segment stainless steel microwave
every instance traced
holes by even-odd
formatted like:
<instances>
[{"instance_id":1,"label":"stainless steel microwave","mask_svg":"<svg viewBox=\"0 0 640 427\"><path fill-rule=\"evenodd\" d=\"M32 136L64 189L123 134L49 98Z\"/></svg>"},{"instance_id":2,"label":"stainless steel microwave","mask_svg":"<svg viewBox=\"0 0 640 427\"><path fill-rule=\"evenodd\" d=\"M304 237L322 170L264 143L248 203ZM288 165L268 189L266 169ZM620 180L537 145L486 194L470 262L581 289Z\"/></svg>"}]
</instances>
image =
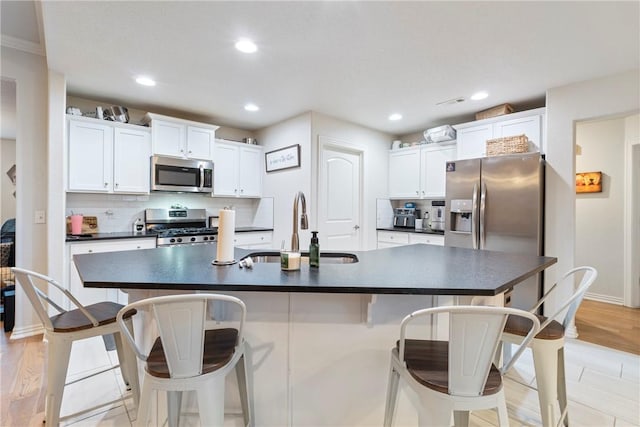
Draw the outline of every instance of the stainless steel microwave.
<instances>
[{"instance_id":1,"label":"stainless steel microwave","mask_svg":"<svg viewBox=\"0 0 640 427\"><path fill-rule=\"evenodd\" d=\"M213 162L205 160L189 159L183 159L159 156L151 156L151 191L186 192L194 192L209 193L213 192Z\"/></svg>"}]
</instances>

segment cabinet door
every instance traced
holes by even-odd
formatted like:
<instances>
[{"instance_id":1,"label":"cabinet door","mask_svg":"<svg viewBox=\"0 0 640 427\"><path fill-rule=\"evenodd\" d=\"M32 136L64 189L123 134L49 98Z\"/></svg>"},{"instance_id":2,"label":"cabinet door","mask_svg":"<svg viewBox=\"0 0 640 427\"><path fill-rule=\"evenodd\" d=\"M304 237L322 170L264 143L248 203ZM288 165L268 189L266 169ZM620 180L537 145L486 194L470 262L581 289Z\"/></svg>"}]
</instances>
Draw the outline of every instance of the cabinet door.
<instances>
[{"instance_id":1,"label":"cabinet door","mask_svg":"<svg viewBox=\"0 0 640 427\"><path fill-rule=\"evenodd\" d=\"M69 120L68 151L69 160L68 171L68 191L110 192L112 186L113 128L108 125Z\"/></svg>"},{"instance_id":2,"label":"cabinet door","mask_svg":"<svg viewBox=\"0 0 640 427\"><path fill-rule=\"evenodd\" d=\"M73 255L84 254L134 250L152 248L156 248L156 240L152 238L146 238L142 239L128 239L116 241L102 242L95 242L77 243L69 244L69 290L83 305L87 305L105 301L111 301L123 304L127 304L127 295L117 289L85 288L80 278L73 259Z\"/></svg>"},{"instance_id":3,"label":"cabinet door","mask_svg":"<svg viewBox=\"0 0 640 427\"><path fill-rule=\"evenodd\" d=\"M185 151L186 125L159 120L152 120L152 139L153 153L157 155L164 155L178 157L185 157Z\"/></svg>"},{"instance_id":4,"label":"cabinet door","mask_svg":"<svg viewBox=\"0 0 640 427\"><path fill-rule=\"evenodd\" d=\"M541 142L542 130L542 115L533 115L535 116L526 117L498 122L494 124L493 132L494 138L505 137L525 134L529 140L529 151L540 151L542 140Z\"/></svg>"},{"instance_id":5,"label":"cabinet door","mask_svg":"<svg viewBox=\"0 0 640 427\"><path fill-rule=\"evenodd\" d=\"M149 132L128 129L116 128L114 138L114 183L113 188L115 192L140 193L149 193L150 181L150 166L151 144Z\"/></svg>"},{"instance_id":6,"label":"cabinet door","mask_svg":"<svg viewBox=\"0 0 640 427\"><path fill-rule=\"evenodd\" d=\"M481 125L464 128L457 130L457 160L482 157L486 156L486 140L493 138L493 125L490 123Z\"/></svg>"},{"instance_id":7,"label":"cabinet door","mask_svg":"<svg viewBox=\"0 0 640 427\"><path fill-rule=\"evenodd\" d=\"M193 126L187 126L187 149L186 156L190 158L198 159L211 160L214 141L215 136L215 132L209 129Z\"/></svg>"},{"instance_id":8,"label":"cabinet door","mask_svg":"<svg viewBox=\"0 0 640 427\"><path fill-rule=\"evenodd\" d=\"M262 149L254 147L240 147L239 154L239 167L238 171L239 191L238 195L241 197L260 197L262 193L262 172L264 163L262 153Z\"/></svg>"},{"instance_id":9,"label":"cabinet door","mask_svg":"<svg viewBox=\"0 0 640 427\"><path fill-rule=\"evenodd\" d=\"M420 181L420 148L414 148L412 149L391 151L389 157L389 198L411 198L415 199L420 197L419 187Z\"/></svg>"},{"instance_id":10,"label":"cabinet door","mask_svg":"<svg viewBox=\"0 0 640 427\"><path fill-rule=\"evenodd\" d=\"M238 183L239 151L238 147L233 146L219 142L216 142L214 152L214 195L219 196L236 196L238 193Z\"/></svg>"},{"instance_id":11,"label":"cabinet door","mask_svg":"<svg viewBox=\"0 0 640 427\"><path fill-rule=\"evenodd\" d=\"M455 159L456 155L456 147L450 146L450 147L435 149L423 149L421 155L421 196L424 198L445 198L446 168L446 162Z\"/></svg>"}]
</instances>

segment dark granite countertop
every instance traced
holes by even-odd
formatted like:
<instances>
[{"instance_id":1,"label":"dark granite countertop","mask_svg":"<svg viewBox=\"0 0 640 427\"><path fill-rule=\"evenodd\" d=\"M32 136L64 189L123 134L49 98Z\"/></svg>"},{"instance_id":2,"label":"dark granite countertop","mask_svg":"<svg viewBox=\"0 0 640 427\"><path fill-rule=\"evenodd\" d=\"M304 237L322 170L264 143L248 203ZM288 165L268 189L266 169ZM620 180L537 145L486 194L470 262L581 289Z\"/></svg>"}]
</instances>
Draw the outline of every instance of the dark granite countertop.
<instances>
[{"instance_id":1,"label":"dark granite countertop","mask_svg":"<svg viewBox=\"0 0 640 427\"><path fill-rule=\"evenodd\" d=\"M155 238L156 234L141 234L130 232L114 232L110 233L100 233L76 235L66 235L66 242L78 242L89 241L106 240L119 239L142 238ZM239 227L234 231L239 232L250 232L273 231L273 228L255 227Z\"/></svg>"},{"instance_id":2,"label":"dark granite countertop","mask_svg":"<svg viewBox=\"0 0 640 427\"><path fill-rule=\"evenodd\" d=\"M74 260L85 287L108 288L229 291L390 294L465 295L496 295L557 262L557 258L419 244L367 251L353 252L360 262L349 264L322 264L317 270L303 264L300 271L281 271L279 263L255 263L253 269L239 268L237 264L228 266L215 266L211 264L216 255L216 245L186 245L133 251L75 255ZM263 251L235 248L235 258L239 259Z\"/></svg>"},{"instance_id":3,"label":"dark granite countertop","mask_svg":"<svg viewBox=\"0 0 640 427\"><path fill-rule=\"evenodd\" d=\"M436 231L428 229L402 228L404 227L381 227L376 229L378 231L385 231L402 232L422 234L431 234L440 235L444 236L444 231Z\"/></svg>"}]
</instances>

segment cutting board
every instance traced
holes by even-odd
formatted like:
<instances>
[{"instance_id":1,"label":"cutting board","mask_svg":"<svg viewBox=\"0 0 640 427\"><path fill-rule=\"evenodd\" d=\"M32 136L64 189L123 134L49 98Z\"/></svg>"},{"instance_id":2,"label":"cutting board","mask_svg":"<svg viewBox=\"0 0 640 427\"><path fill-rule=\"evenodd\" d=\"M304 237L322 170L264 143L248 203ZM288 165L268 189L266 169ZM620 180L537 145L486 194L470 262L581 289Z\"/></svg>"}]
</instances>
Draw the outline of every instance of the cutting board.
<instances>
[{"instance_id":1,"label":"cutting board","mask_svg":"<svg viewBox=\"0 0 640 427\"><path fill-rule=\"evenodd\" d=\"M93 234L98 233L98 222L96 216L84 216L82 225L81 234ZM71 221L68 216L66 219L66 233L71 235Z\"/></svg>"}]
</instances>

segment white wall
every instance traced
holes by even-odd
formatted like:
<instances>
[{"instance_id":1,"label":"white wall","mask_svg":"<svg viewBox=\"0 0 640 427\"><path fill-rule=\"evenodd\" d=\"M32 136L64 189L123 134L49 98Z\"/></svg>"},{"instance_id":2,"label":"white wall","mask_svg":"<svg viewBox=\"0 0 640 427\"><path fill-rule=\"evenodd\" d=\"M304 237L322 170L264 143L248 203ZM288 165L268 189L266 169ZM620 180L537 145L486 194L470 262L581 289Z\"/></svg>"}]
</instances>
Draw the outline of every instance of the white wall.
<instances>
[{"instance_id":1,"label":"white wall","mask_svg":"<svg viewBox=\"0 0 640 427\"><path fill-rule=\"evenodd\" d=\"M547 90L547 132L546 205L545 254L558 257L558 263L545 271L546 287L554 283L557 277L575 266L575 157L574 150L576 121L585 120L625 113L636 112L640 109L640 70L636 69L625 73L551 89ZM553 298L545 306L546 314L552 312L567 295L560 295L559 298Z\"/></svg>"},{"instance_id":2,"label":"white wall","mask_svg":"<svg viewBox=\"0 0 640 427\"><path fill-rule=\"evenodd\" d=\"M47 210L47 190L48 186L47 147L47 70L45 58L3 46L1 48L2 77L16 81L16 111L17 117L16 138L17 190L16 219L16 265L29 269L47 273L47 224L34 224L34 210ZM36 318L22 291L18 288L16 296L16 315L14 333L25 326L37 323Z\"/></svg>"},{"instance_id":3,"label":"white wall","mask_svg":"<svg viewBox=\"0 0 640 427\"><path fill-rule=\"evenodd\" d=\"M304 192L307 205L307 212L313 212L313 201L311 197L311 113L305 113L256 132L257 137L263 147L265 153L278 149L297 144L301 145L301 167L266 173L263 177L263 196L274 198L274 247L279 248L284 239L286 248L290 248L293 223L292 212L293 203L296 193L300 191ZM303 249L310 240L310 230L299 230L299 240ZM315 218L310 217L310 227L315 224Z\"/></svg>"},{"instance_id":4,"label":"white wall","mask_svg":"<svg viewBox=\"0 0 640 427\"><path fill-rule=\"evenodd\" d=\"M576 194L576 252L575 261L576 265L591 265L599 271L599 279L590 288L588 296L595 299L622 304L624 295L623 279L624 273L624 162L625 148L625 118L582 122L576 124L576 142L582 150L576 155L576 172L602 171L602 193L584 193Z\"/></svg>"},{"instance_id":5,"label":"white wall","mask_svg":"<svg viewBox=\"0 0 640 427\"><path fill-rule=\"evenodd\" d=\"M388 197L388 152L393 136L388 134L372 130L368 128L320 113L312 112L312 150L314 154L311 172L314 200L317 200L318 156L319 136L330 138L337 142L341 142L346 146L364 151L362 174L363 178L363 206L362 213L364 218L360 228L364 234L362 241L362 250L376 249L376 199ZM317 211L315 208L312 212L316 212L311 222L316 227Z\"/></svg>"},{"instance_id":6,"label":"white wall","mask_svg":"<svg viewBox=\"0 0 640 427\"><path fill-rule=\"evenodd\" d=\"M16 163L16 140L2 139L0 141L0 206L0 225L4 223L7 219L15 218L16 212L16 199L13 194L16 189L6 172Z\"/></svg>"}]
</instances>

